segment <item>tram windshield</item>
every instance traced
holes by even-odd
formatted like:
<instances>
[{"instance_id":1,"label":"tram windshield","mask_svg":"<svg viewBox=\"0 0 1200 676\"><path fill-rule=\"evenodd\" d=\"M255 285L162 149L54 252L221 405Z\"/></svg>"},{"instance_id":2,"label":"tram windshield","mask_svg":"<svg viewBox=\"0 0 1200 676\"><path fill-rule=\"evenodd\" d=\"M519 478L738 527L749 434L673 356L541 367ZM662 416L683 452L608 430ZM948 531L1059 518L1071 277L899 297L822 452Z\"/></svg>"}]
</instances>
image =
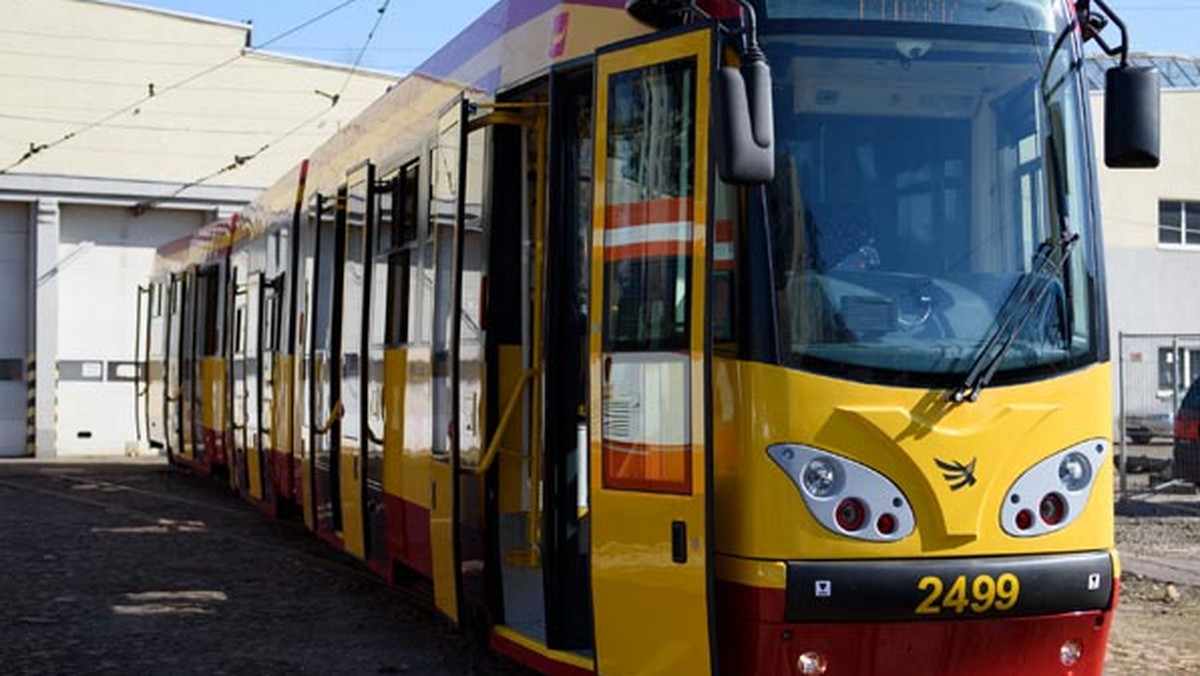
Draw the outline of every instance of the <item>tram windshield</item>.
<instances>
[{"instance_id":1,"label":"tram windshield","mask_svg":"<svg viewBox=\"0 0 1200 676\"><path fill-rule=\"evenodd\" d=\"M1062 3L1002 0L915 1L767 0L762 45L774 71L777 173L767 192L765 214L770 238L780 361L796 368L870 381L920 385L948 385L967 374L994 333L1010 344L997 364L996 382L1013 382L1077 366L1096 359L1101 292L1096 275L1085 86L1079 75L1081 49Z\"/></svg>"}]
</instances>

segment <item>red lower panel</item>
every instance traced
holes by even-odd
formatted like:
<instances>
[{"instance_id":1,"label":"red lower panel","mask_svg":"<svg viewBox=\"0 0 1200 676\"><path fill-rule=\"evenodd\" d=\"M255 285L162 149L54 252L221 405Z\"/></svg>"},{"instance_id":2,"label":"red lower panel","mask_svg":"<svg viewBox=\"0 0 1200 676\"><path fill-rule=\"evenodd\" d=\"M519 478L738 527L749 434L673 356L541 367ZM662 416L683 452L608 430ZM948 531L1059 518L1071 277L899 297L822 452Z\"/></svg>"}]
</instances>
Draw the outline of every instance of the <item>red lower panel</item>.
<instances>
[{"instance_id":1,"label":"red lower panel","mask_svg":"<svg viewBox=\"0 0 1200 676\"><path fill-rule=\"evenodd\" d=\"M827 662L826 676L1101 676L1112 613L1096 611L1037 617L921 622L799 624L770 621L765 617L782 617L783 590L763 590L725 582L718 584L719 647L722 676L794 676L801 673L797 666L801 654L812 651L822 654ZM1081 659L1069 669L1060 662L1060 647L1069 639L1078 639L1084 648ZM767 611L763 613L745 612L755 608Z\"/></svg>"},{"instance_id":2,"label":"red lower panel","mask_svg":"<svg viewBox=\"0 0 1200 676\"><path fill-rule=\"evenodd\" d=\"M207 465L214 466L228 466L228 450L226 440L226 435L222 432L208 428L204 428L203 432L207 459Z\"/></svg>"},{"instance_id":3,"label":"red lower panel","mask_svg":"<svg viewBox=\"0 0 1200 676\"><path fill-rule=\"evenodd\" d=\"M268 473L271 483L273 494L282 499L291 500L295 498L294 488L291 473L291 454L272 449L268 454Z\"/></svg>"},{"instance_id":4,"label":"red lower panel","mask_svg":"<svg viewBox=\"0 0 1200 676\"><path fill-rule=\"evenodd\" d=\"M332 476L328 469L315 468L315 503L317 507L315 529L316 534L323 540L340 550L344 550L344 544L334 525L332 507Z\"/></svg>"},{"instance_id":5,"label":"red lower panel","mask_svg":"<svg viewBox=\"0 0 1200 676\"><path fill-rule=\"evenodd\" d=\"M493 632L490 637L490 645L495 651L548 676L593 676L593 671L584 669L574 665L557 661L545 655L534 651Z\"/></svg>"},{"instance_id":6,"label":"red lower panel","mask_svg":"<svg viewBox=\"0 0 1200 676\"><path fill-rule=\"evenodd\" d=\"M425 576L432 578L432 552L430 532L430 510L385 491L383 495L386 515L387 547L390 556Z\"/></svg>"}]
</instances>

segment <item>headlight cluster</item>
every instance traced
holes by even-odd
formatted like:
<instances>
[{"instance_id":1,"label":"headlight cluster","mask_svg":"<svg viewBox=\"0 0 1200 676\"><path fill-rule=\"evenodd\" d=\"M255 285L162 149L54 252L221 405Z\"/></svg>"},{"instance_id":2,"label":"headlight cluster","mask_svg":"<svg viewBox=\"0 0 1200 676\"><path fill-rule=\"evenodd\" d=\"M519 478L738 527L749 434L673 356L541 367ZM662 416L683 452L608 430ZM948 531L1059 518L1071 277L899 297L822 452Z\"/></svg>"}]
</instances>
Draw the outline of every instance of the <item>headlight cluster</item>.
<instances>
[{"instance_id":1,"label":"headlight cluster","mask_svg":"<svg viewBox=\"0 0 1200 676\"><path fill-rule=\"evenodd\" d=\"M1056 531L1068 525L1081 514L1089 499L1098 467L1108 459L1109 443L1101 438L1080 443L1046 458L1025 472L1008 490L1000 515L1001 526L1008 534L1019 537L1031 537Z\"/></svg>"},{"instance_id":2,"label":"headlight cluster","mask_svg":"<svg viewBox=\"0 0 1200 676\"><path fill-rule=\"evenodd\" d=\"M816 448L795 444L779 444L768 447L768 454L797 486L809 511L820 524L830 531L857 539L886 542L897 541L911 534L915 527L915 517L907 498L893 482L880 473L860 463Z\"/></svg>"}]
</instances>

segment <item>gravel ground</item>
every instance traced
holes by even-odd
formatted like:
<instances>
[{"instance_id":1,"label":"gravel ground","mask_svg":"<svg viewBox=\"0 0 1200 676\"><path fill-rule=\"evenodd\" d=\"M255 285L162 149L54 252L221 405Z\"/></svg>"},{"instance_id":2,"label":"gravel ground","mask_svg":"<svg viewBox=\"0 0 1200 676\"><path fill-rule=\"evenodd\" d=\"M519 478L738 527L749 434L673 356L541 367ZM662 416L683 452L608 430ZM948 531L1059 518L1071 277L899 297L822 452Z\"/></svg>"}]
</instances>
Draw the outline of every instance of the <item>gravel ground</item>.
<instances>
[{"instance_id":1,"label":"gravel ground","mask_svg":"<svg viewBox=\"0 0 1200 676\"><path fill-rule=\"evenodd\" d=\"M1106 676L1133 674L1166 675L1200 675L1200 517L1200 495L1152 495L1140 494L1117 506L1117 545L1123 559L1122 593L1110 641Z\"/></svg>"},{"instance_id":2,"label":"gravel ground","mask_svg":"<svg viewBox=\"0 0 1200 676\"><path fill-rule=\"evenodd\" d=\"M271 675L324 674L408 674L502 676L531 676L529 672L502 658L475 649L424 608L403 599L306 534L301 526L270 522L214 484L172 472L162 463L80 464L0 463L0 575L0 622L6 637L0 644L0 673L13 676L73 674Z\"/></svg>"}]
</instances>

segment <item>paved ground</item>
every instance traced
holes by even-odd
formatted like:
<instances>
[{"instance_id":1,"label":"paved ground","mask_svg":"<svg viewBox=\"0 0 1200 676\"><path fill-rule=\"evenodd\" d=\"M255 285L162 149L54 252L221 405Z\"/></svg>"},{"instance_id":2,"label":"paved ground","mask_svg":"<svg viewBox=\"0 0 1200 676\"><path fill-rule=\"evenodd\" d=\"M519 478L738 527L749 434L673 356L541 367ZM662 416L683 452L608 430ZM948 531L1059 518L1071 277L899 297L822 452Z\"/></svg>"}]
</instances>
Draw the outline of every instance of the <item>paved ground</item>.
<instances>
[{"instance_id":1,"label":"paved ground","mask_svg":"<svg viewBox=\"0 0 1200 676\"><path fill-rule=\"evenodd\" d=\"M76 674L196 675L399 674L526 676L530 673L503 659L474 649L427 610L402 597L341 560L295 525L272 523L212 483L175 474L162 461L105 464L0 462L0 577L0 673L13 676Z\"/></svg>"},{"instance_id":2,"label":"paved ground","mask_svg":"<svg viewBox=\"0 0 1200 676\"><path fill-rule=\"evenodd\" d=\"M216 484L177 474L159 461L44 463L0 461L0 623L6 638L0 645L0 674L18 676L73 674L199 675L396 674L531 676L530 672L475 647L446 628L432 612L389 589L312 538L298 525L268 521ZM1106 674L1200 674L1200 496L1140 493L1117 505L1117 538L1125 563L1123 593L1112 636Z\"/></svg>"},{"instance_id":3,"label":"paved ground","mask_svg":"<svg viewBox=\"0 0 1200 676\"><path fill-rule=\"evenodd\" d=\"M1192 492L1152 492L1143 488L1131 492L1126 500L1116 504L1116 537L1123 564L1122 593L1109 646L1106 675L1142 674L1167 676L1200 675L1200 590L1200 496ZM1135 474L1129 484L1148 486L1151 482L1146 477Z\"/></svg>"}]
</instances>

